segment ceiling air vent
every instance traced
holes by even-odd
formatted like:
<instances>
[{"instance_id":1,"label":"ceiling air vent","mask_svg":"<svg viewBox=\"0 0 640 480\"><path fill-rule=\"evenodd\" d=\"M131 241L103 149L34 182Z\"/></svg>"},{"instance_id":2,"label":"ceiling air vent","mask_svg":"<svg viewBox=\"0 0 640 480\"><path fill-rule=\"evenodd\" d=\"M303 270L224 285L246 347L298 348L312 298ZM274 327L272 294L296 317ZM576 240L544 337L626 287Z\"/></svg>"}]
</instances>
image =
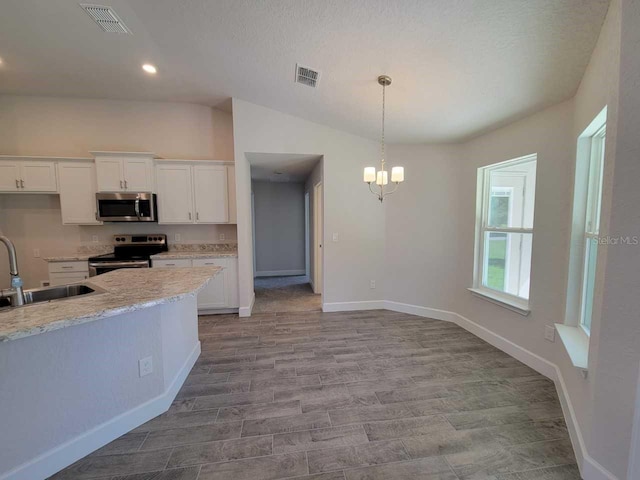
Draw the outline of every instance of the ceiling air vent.
<instances>
[{"instance_id":1,"label":"ceiling air vent","mask_svg":"<svg viewBox=\"0 0 640 480\"><path fill-rule=\"evenodd\" d=\"M79 4L86 12L105 32L112 33L123 33L130 34L132 33L122 21L111 7L89 4Z\"/></svg>"},{"instance_id":2,"label":"ceiling air vent","mask_svg":"<svg viewBox=\"0 0 640 480\"><path fill-rule=\"evenodd\" d=\"M320 72L299 64L296 64L296 82L303 84L307 86L315 88L320 78Z\"/></svg>"}]
</instances>

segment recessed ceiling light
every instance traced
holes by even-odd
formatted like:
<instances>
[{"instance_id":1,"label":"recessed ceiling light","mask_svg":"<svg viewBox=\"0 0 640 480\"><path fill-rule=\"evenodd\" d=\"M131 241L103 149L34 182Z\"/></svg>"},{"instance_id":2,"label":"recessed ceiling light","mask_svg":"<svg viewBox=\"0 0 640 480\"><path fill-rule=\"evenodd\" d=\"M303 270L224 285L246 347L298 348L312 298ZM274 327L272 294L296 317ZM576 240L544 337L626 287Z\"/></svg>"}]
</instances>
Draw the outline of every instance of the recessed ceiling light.
<instances>
[{"instance_id":1,"label":"recessed ceiling light","mask_svg":"<svg viewBox=\"0 0 640 480\"><path fill-rule=\"evenodd\" d=\"M0 65L4 64L3 63L3 60L0 56Z\"/></svg>"},{"instance_id":2,"label":"recessed ceiling light","mask_svg":"<svg viewBox=\"0 0 640 480\"><path fill-rule=\"evenodd\" d=\"M143 70L147 72L148 73L153 74L157 73L157 70L155 66L151 64L146 64L142 65Z\"/></svg>"}]
</instances>

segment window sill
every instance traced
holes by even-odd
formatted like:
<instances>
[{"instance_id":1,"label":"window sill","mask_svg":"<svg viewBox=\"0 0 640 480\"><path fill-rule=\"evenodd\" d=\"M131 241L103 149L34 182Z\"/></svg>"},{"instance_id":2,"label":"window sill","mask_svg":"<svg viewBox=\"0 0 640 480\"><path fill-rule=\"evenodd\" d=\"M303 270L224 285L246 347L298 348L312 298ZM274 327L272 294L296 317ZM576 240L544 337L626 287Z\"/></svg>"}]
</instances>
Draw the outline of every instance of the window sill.
<instances>
[{"instance_id":1,"label":"window sill","mask_svg":"<svg viewBox=\"0 0 640 480\"><path fill-rule=\"evenodd\" d=\"M573 366L580 370L584 377L586 378L588 370L589 337L581 327L577 326L570 326L563 324L555 324L556 329L569 356L572 362Z\"/></svg>"},{"instance_id":2,"label":"window sill","mask_svg":"<svg viewBox=\"0 0 640 480\"><path fill-rule=\"evenodd\" d=\"M467 288L471 293L476 296L483 299L519 314L527 317L531 311L529 308L528 302L520 301L500 295L484 289L472 288Z\"/></svg>"}]
</instances>

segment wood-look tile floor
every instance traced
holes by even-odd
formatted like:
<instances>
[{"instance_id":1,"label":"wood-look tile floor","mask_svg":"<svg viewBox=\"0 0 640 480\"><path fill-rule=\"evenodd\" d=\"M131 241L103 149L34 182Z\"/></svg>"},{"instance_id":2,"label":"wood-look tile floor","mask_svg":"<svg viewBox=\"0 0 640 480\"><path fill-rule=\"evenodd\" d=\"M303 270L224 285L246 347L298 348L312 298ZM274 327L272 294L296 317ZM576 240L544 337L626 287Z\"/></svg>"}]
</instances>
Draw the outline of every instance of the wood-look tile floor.
<instances>
[{"instance_id":1,"label":"wood-look tile floor","mask_svg":"<svg viewBox=\"0 0 640 480\"><path fill-rule=\"evenodd\" d=\"M327 314L316 312L257 315L244 320L232 315L200 317L202 353L170 410L55 475L54 479L167 480L380 480L384 479L475 480L579 480L575 459L553 383L529 368L454 324L386 311Z\"/></svg>"}]
</instances>

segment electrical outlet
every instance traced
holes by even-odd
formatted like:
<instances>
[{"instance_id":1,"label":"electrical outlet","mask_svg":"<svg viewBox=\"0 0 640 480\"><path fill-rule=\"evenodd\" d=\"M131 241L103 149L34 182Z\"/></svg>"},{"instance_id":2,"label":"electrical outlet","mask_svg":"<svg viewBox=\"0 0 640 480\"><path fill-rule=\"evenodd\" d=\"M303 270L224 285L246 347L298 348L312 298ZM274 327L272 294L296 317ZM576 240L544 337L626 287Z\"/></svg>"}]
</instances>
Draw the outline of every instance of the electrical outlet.
<instances>
[{"instance_id":1,"label":"electrical outlet","mask_svg":"<svg viewBox=\"0 0 640 480\"><path fill-rule=\"evenodd\" d=\"M338 242L339 240L339 234L337 233L333 233L332 237L332 241L334 242Z\"/></svg>"},{"instance_id":2,"label":"electrical outlet","mask_svg":"<svg viewBox=\"0 0 640 480\"><path fill-rule=\"evenodd\" d=\"M225 240L225 235L226 234L223 233L219 234L219 240Z\"/></svg>"},{"instance_id":3,"label":"electrical outlet","mask_svg":"<svg viewBox=\"0 0 640 480\"><path fill-rule=\"evenodd\" d=\"M176 233L174 236L174 241L176 242L180 242L181 240L181 234Z\"/></svg>"},{"instance_id":4,"label":"electrical outlet","mask_svg":"<svg viewBox=\"0 0 640 480\"><path fill-rule=\"evenodd\" d=\"M33 250L33 254L34 258L40 258L40 250L36 248Z\"/></svg>"},{"instance_id":5,"label":"electrical outlet","mask_svg":"<svg viewBox=\"0 0 640 480\"><path fill-rule=\"evenodd\" d=\"M550 342L554 342L555 340L555 330L554 326L549 325L545 325L545 331L544 338Z\"/></svg>"},{"instance_id":6,"label":"electrical outlet","mask_svg":"<svg viewBox=\"0 0 640 480\"><path fill-rule=\"evenodd\" d=\"M98 235L92 235L92 241L93 243L97 243L99 242L99 238Z\"/></svg>"},{"instance_id":7,"label":"electrical outlet","mask_svg":"<svg viewBox=\"0 0 640 480\"><path fill-rule=\"evenodd\" d=\"M139 360L139 377L143 377L152 373L153 371L153 365L152 356L148 356L150 357L146 357Z\"/></svg>"},{"instance_id":8,"label":"electrical outlet","mask_svg":"<svg viewBox=\"0 0 640 480\"><path fill-rule=\"evenodd\" d=\"M371 280L370 283L370 289L375 289L376 287L376 282L375 280Z\"/></svg>"}]
</instances>

